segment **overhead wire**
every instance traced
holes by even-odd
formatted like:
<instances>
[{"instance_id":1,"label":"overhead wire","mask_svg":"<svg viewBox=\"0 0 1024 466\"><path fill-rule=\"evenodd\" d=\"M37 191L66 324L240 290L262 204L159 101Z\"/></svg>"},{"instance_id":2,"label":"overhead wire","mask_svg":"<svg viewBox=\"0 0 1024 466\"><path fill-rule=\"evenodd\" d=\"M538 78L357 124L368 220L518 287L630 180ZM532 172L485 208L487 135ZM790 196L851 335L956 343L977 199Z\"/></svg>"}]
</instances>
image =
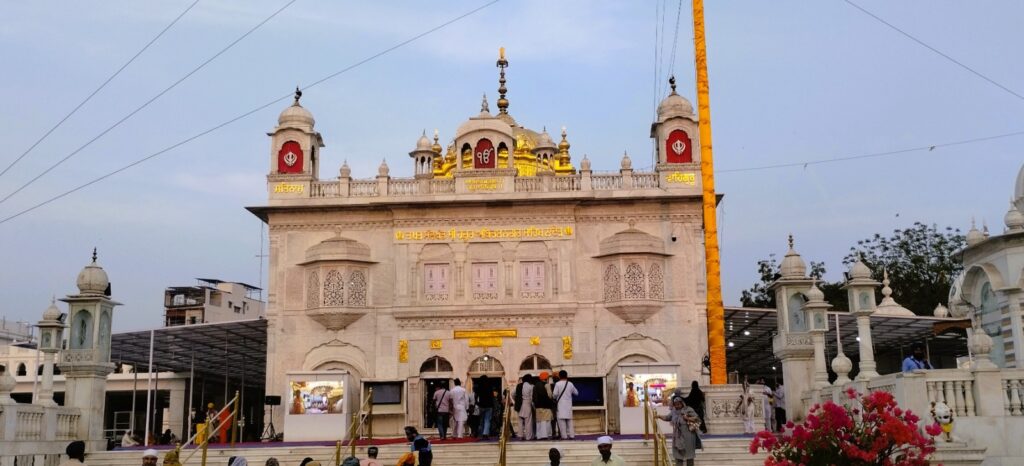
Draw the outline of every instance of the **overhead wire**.
<instances>
[{"instance_id":1,"label":"overhead wire","mask_svg":"<svg viewBox=\"0 0 1024 466\"><path fill-rule=\"evenodd\" d=\"M969 72L1010 94L1018 98L1024 100L1024 96L1016 92L1011 89L949 55L928 44L877 15L850 0L844 0L844 2L883 24L911 40Z\"/></svg>"},{"instance_id":2,"label":"overhead wire","mask_svg":"<svg viewBox=\"0 0 1024 466\"><path fill-rule=\"evenodd\" d=\"M673 37L672 48L669 67L669 76L675 75L674 68L677 52L678 37L679 33L682 7L682 0L678 0L677 7L677 14L674 33Z\"/></svg>"},{"instance_id":3,"label":"overhead wire","mask_svg":"<svg viewBox=\"0 0 1024 466\"><path fill-rule=\"evenodd\" d=\"M284 95L209 128L178 142L73 188L17 212L0 220L0 224L6 223L23 215L106 179L161 155L231 124L278 103L293 96L292 92ZM330 74L302 88L304 90L314 87L399 48L478 12L502 0L491 0L491 1L427 30L420 33L338 71Z\"/></svg>"},{"instance_id":4,"label":"overhead wire","mask_svg":"<svg viewBox=\"0 0 1024 466\"><path fill-rule=\"evenodd\" d=\"M21 154L3 169L0 173L0 177L7 173L11 168L19 162L41 143L88 102L108 84L140 56L154 43L161 37L194 7L201 0L195 0L127 61L87 96L76 106L47 131Z\"/></svg>"},{"instance_id":5,"label":"overhead wire","mask_svg":"<svg viewBox=\"0 0 1024 466\"><path fill-rule=\"evenodd\" d=\"M1024 130L1013 132L948 142L931 145L927 145L895 150L824 159L812 160L750 167L716 170L717 173L731 173L762 170L801 166L805 166L862 159L891 156L921 151L932 151L938 148L948 147L1024 135Z\"/></svg>"},{"instance_id":6,"label":"overhead wire","mask_svg":"<svg viewBox=\"0 0 1024 466\"><path fill-rule=\"evenodd\" d=\"M209 58L157 94L88 141L61 159L51 165L43 171L1 199L0 205L56 168L126 121L174 88L236 45L297 1L298 0L290 0L283 6L254 26Z\"/></svg>"}]
</instances>

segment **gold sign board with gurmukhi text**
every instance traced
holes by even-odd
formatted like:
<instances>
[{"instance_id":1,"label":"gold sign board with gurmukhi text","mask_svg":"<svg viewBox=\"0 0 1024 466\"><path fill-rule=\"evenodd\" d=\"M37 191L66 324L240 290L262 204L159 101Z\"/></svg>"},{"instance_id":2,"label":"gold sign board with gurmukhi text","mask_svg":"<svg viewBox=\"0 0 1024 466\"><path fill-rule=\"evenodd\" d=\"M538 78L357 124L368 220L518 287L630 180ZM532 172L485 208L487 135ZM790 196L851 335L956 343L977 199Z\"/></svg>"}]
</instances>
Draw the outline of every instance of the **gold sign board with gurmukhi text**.
<instances>
[{"instance_id":1,"label":"gold sign board with gurmukhi text","mask_svg":"<svg viewBox=\"0 0 1024 466\"><path fill-rule=\"evenodd\" d=\"M564 226L550 225L548 226L501 227L458 228L411 230L396 230L394 236L395 242L437 241L460 242L506 240L555 239L572 239L574 235L574 226Z\"/></svg>"},{"instance_id":2,"label":"gold sign board with gurmukhi text","mask_svg":"<svg viewBox=\"0 0 1024 466\"><path fill-rule=\"evenodd\" d=\"M672 172L665 177L666 181L671 184L676 184L695 185L696 177L695 173L679 172Z\"/></svg>"},{"instance_id":3,"label":"gold sign board with gurmukhi text","mask_svg":"<svg viewBox=\"0 0 1024 466\"><path fill-rule=\"evenodd\" d=\"M279 183L274 186L273 193L300 193L300 194L304 192L304 184L283 183Z\"/></svg>"}]
</instances>

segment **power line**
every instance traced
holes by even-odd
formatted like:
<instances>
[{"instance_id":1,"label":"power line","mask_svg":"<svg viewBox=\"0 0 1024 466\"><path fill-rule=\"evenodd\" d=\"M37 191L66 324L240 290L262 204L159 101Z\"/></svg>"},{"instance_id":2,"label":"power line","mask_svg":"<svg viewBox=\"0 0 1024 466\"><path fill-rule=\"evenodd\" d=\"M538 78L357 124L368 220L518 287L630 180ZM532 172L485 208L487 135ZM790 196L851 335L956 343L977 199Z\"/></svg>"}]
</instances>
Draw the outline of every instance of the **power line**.
<instances>
[{"instance_id":1,"label":"power line","mask_svg":"<svg viewBox=\"0 0 1024 466\"><path fill-rule=\"evenodd\" d=\"M5 223L41 207L131 168L220 129L289 98L294 95L290 92L284 95L212 127L117 169L11 215L0 220L0 225ZM351 70L412 42L439 30L501 1L502 0L493 0L483 5L416 35L410 38L316 81L302 89L304 90L311 88Z\"/></svg>"},{"instance_id":2,"label":"power line","mask_svg":"<svg viewBox=\"0 0 1024 466\"><path fill-rule=\"evenodd\" d=\"M67 120L89 101L101 90L133 62L165 33L192 9L201 0L196 0L191 4L143 47L93 91L83 100L20 155L5 168L0 173L0 178L6 173Z\"/></svg>"},{"instance_id":3,"label":"power line","mask_svg":"<svg viewBox=\"0 0 1024 466\"><path fill-rule=\"evenodd\" d=\"M268 22L298 0L290 0L290 1L263 20L186 74L109 127L46 169L42 172L10 193L0 200L0 205L74 156L145 108L207 65Z\"/></svg>"},{"instance_id":4,"label":"power line","mask_svg":"<svg viewBox=\"0 0 1024 466\"><path fill-rule=\"evenodd\" d=\"M673 39L671 56L670 60L669 71L669 76L675 75L674 68L677 51L678 37L680 25L680 21L682 6L682 0L679 0L678 3L677 14L675 28Z\"/></svg>"},{"instance_id":5,"label":"power line","mask_svg":"<svg viewBox=\"0 0 1024 466\"><path fill-rule=\"evenodd\" d=\"M978 71L935 48L869 11L850 0L843 1L899 33L962 68L995 86L1020 99L1024 100L1024 96L999 83Z\"/></svg>"},{"instance_id":6,"label":"power line","mask_svg":"<svg viewBox=\"0 0 1024 466\"><path fill-rule=\"evenodd\" d=\"M1005 138L1024 135L1024 130L1014 132L936 144L902 149L890 151L856 155L827 159L812 160L799 162L730 169L717 170L718 173L728 173L752 171L760 170L812 165L870 158L882 157L902 154L920 151L931 151L937 148L948 147Z\"/></svg>"}]
</instances>

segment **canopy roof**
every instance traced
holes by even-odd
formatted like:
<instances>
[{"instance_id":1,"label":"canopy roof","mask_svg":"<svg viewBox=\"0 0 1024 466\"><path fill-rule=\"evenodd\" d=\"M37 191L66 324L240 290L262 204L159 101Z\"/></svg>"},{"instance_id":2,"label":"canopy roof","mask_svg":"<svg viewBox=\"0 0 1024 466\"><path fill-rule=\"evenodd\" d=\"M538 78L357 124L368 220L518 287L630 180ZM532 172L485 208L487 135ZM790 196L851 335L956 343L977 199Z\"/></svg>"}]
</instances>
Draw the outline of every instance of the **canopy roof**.
<instances>
[{"instance_id":1,"label":"canopy roof","mask_svg":"<svg viewBox=\"0 0 1024 466\"><path fill-rule=\"evenodd\" d=\"M950 357L967 355L966 342L963 332L946 332L950 329L969 327L968 321L962 319L925 316L894 316L872 315L871 320L873 348L877 359L884 355L895 353L902 359L901 350L913 344L927 342L932 362ZM773 353L772 338L778 333L776 309L762 308L725 307L725 332L727 344L732 341L733 346L726 349L728 371L755 376L770 376L774 372L770 367L775 364L780 375L781 370ZM859 352L857 337L856 317L848 312L828 312L829 329L825 335L826 349L826 358L829 363L836 353L835 315L839 316L843 352L855 361Z\"/></svg>"},{"instance_id":2,"label":"canopy roof","mask_svg":"<svg viewBox=\"0 0 1024 466\"><path fill-rule=\"evenodd\" d=\"M166 327L156 329L114 334L112 338L111 361L137 366L141 372L148 367L149 361L151 334L153 338L153 360L154 370L188 373L193 369L197 375L213 378L229 377L240 383L244 380L246 385L263 385L265 381L267 342L267 321L263 319Z\"/></svg>"}]
</instances>

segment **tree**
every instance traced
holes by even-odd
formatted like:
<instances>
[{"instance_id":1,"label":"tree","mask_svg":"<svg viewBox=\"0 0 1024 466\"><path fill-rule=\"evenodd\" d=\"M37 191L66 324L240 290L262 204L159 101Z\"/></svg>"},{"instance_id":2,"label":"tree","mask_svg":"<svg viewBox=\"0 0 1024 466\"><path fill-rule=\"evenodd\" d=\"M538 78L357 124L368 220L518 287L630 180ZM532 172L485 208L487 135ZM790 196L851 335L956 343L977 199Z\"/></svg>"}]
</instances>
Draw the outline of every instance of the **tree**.
<instances>
[{"instance_id":1,"label":"tree","mask_svg":"<svg viewBox=\"0 0 1024 466\"><path fill-rule=\"evenodd\" d=\"M880 281L887 270L893 292L892 296L899 304L919 315L930 315L937 304L948 305L948 295L952 280L962 269L962 263L956 253L966 247L966 240L959 230L949 227L941 230L936 226L916 222L910 227L902 230L896 229L891 237L883 237L878 234L858 242L842 262L849 265L856 261L858 253L866 265L872 269L874 279Z\"/></svg>"},{"instance_id":2,"label":"tree","mask_svg":"<svg viewBox=\"0 0 1024 466\"><path fill-rule=\"evenodd\" d=\"M937 304L947 305L948 293L953 277L963 269L956 253L967 245L964 237L957 228L947 227L940 231L937 226L915 222L910 228L896 229L891 237L883 237L879 234L860 241L842 261L848 268L856 261L859 254L864 262L872 271L874 280L882 281L884 272L888 271L893 298L903 306L919 315L930 315ZM780 265L771 254L768 259L757 261L760 280L749 289L742 292L741 302L744 307L775 308L776 304L774 293L769 291L770 284L780 277ZM845 281L829 282L823 279L826 271L825 263L810 261L809 276L818 280L817 286L824 292L826 301L832 304L834 310L848 311L848 301L843 287ZM876 299L880 301L882 292L878 289Z\"/></svg>"},{"instance_id":3,"label":"tree","mask_svg":"<svg viewBox=\"0 0 1024 466\"><path fill-rule=\"evenodd\" d=\"M774 293L768 290L771 283L780 277L779 271L780 267L777 262L774 254L770 254L768 259L758 261L758 271L761 279L748 290L742 290L741 303L743 307L769 308L776 308L776 302Z\"/></svg>"}]
</instances>

